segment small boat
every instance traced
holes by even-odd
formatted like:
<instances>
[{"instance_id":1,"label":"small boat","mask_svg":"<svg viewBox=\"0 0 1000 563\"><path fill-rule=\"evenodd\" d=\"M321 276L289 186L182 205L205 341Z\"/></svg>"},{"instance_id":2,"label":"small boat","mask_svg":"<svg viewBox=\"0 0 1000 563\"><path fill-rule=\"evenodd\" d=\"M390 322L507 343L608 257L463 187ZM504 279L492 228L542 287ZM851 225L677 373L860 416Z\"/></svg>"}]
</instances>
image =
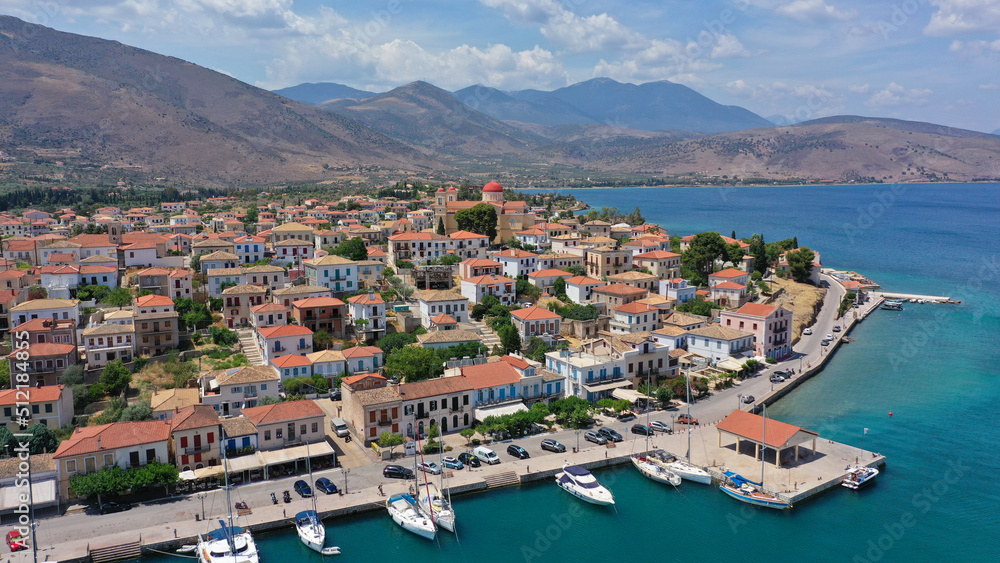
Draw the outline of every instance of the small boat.
<instances>
[{"instance_id":1,"label":"small boat","mask_svg":"<svg viewBox=\"0 0 1000 563\"><path fill-rule=\"evenodd\" d=\"M437 486L432 483L428 483L423 487L418 487L419 504L424 513L433 514L433 520L437 525L446 530L453 532L455 531L455 513L448 499L438 490Z\"/></svg>"},{"instance_id":2,"label":"small boat","mask_svg":"<svg viewBox=\"0 0 1000 563\"><path fill-rule=\"evenodd\" d=\"M176 552L181 554L186 553L192 553L196 551L198 546L195 544L186 544L177 549Z\"/></svg>"},{"instance_id":3,"label":"small boat","mask_svg":"<svg viewBox=\"0 0 1000 563\"><path fill-rule=\"evenodd\" d=\"M427 539L434 539L436 535L436 527L431 519L424 516L418 509L417 501L411 495L404 493L392 495L386 502L386 507L392 519L404 529Z\"/></svg>"},{"instance_id":4,"label":"small boat","mask_svg":"<svg viewBox=\"0 0 1000 563\"><path fill-rule=\"evenodd\" d=\"M842 480L841 485L850 489L857 490L871 484L878 475L880 471L876 468L857 465L853 467L849 466L846 468L847 473Z\"/></svg>"},{"instance_id":5,"label":"small boat","mask_svg":"<svg viewBox=\"0 0 1000 563\"><path fill-rule=\"evenodd\" d=\"M744 502L758 506L777 509L788 509L792 507L790 502L777 496L765 492L760 488L760 484L749 480L737 474L727 470L724 474L727 479L719 486L722 491L732 497Z\"/></svg>"},{"instance_id":6,"label":"small boat","mask_svg":"<svg viewBox=\"0 0 1000 563\"><path fill-rule=\"evenodd\" d=\"M903 310L902 302L896 301L886 301L881 304L881 309L886 310L892 310L899 311Z\"/></svg>"},{"instance_id":7,"label":"small boat","mask_svg":"<svg viewBox=\"0 0 1000 563\"><path fill-rule=\"evenodd\" d=\"M615 502L612 494L607 488L603 487L589 471L579 466L567 464L563 466L563 471L555 476L556 483L559 487L580 499L596 505L613 505Z\"/></svg>"},{"instance_id":8,"label":"small boat","mask_svg":"<svg viewBox=\"0 0 1000 563\"><path fill-rule=\"evenodd\" d=\"M639 470L641 474L655 481L672 485L676 487L680 485L682 480L680 475L670 470L663 457L655 455L658 453L666 453L659 449L657 452L650 452L633 454L630 458L634 466Z\"/></svg>"},{"instance_id":9,"label":"small boat","mask_svg":"<svg viewBox=\"0 0 1000 563\"><path fill-rule=\"evenodd\" d=\"M326 534L325 527L319 518L316 510L307 510L296 513L294 520L297 532L300 539L306 546L315 551L320 552L324 547Z\"/></svg>"}]
</instances>

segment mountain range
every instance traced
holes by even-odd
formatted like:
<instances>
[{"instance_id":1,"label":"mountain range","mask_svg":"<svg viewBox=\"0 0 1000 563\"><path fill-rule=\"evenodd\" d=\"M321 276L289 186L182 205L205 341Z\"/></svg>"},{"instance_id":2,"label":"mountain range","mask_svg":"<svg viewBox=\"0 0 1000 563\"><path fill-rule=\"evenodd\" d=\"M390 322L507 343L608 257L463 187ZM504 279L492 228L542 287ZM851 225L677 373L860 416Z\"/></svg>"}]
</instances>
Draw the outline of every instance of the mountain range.
<instances>
[{"instance_id":1,"label":"mountain range","mask_svg":"<svg viewBox=\"0 0 1000 563\"><path fill-rule=\"evenodd\" d=\"M472 174L489 177L517 175L550 180L585 177L592 172L615 176L690 175L694 176L845 181L995 178L1000 175L1000 137L926 123L855 116L837 116L781 127L741 107L720 105L689 88L664 81L635 85L597 78L548 92L539 90L502 91L479 85L452 92L418 81L379 94L332 83L302 84L272 93L189 62L102 39L61 32L0 15L0 150L25 163L57 152L72 165L132 169L180 183L269 185L295 181L332 181L338 178L436 174L453 180Z\"/></svg>"}]
</instances>

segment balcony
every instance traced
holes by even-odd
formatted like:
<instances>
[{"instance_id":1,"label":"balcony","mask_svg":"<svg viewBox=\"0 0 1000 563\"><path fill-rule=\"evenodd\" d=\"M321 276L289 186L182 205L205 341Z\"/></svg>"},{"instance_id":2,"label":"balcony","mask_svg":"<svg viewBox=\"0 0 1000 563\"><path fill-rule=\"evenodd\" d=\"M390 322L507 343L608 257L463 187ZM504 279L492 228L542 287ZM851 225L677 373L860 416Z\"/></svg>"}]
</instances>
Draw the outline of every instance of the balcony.
<instances>
[{"instance_id":1,"label":"balcony","mask_svg":"<svg viewBox=\"0 0 1000 563\"><path fill-rule=\"evenodd\" d=\"M382 419L377 422L378 426L391 426L393 423L393 421L389 419Z\"/></svg>"},{"instance_id":2,"label":"balcony","mask_svg":"<svg viewBox=\"0 0 1000 563\"><path fill-rule=\"evenodd\" d=\"M213 448L211 444L203 444L205 445L183 448L185 455L192 455L200 453L204 453L209 451Z\"/></svg>"},{"instance_id":3,"label":"balcony","mask_svg":"<svg viewBox=\"0 0 1000 563\"><path fill-rule=\"evenodd\" d=\"M308 350L312 349L312 346L306 345L300 345L302 346L297 346L296 350L300 351L304 350Z\"/></svg>"},{"instance_id":4,"label":"balcony","mask_svg":"<svg viewBox=\"0 0 1000 563\"><path fill-rule=\"evenodd\" d=\"M244 391L243 396L243 397L247 399L252 398L257 398L259 392L255 391Z\"/></svg>"},{"instance_id":5,"label":"balcony","mask_svg":"<svg viewBox=\"0 0 1000 563\"><path fill-rule=\"evenodd\" d=\"M466 407L462 406L461 406L457 408L453 408L449 409L450 414L451 413L460 413L464 411Z\"/></svg>"},{"instance_id":6,"label":"balcony","mask_svg":"<svg viewBox=\"0 0 1000 563\"><path fill-rule=\"evenodd\" d=\"M423 413L417 414L414 418L418 420L423 419L428 419L429 417L429 413L427 412Z\"/></svg>"}]
</instances>

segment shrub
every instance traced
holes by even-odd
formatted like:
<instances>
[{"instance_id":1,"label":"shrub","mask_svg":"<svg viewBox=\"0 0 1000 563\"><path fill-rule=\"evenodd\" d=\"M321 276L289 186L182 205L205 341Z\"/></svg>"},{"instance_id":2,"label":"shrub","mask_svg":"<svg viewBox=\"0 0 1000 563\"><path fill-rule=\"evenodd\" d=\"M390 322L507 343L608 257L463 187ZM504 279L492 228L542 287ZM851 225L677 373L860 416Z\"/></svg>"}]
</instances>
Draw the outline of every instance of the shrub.
<instances>
[{"instance_id":1,"label":"shrub","mask_svg":"<svg viewBox=\"0 0 1000 563\"><path fill-rule=\"evenodd\" d=\"M769 357L765 359L765 362L768 364L776 364L777 362L777 360L776 359L772 357Z\"/></svg>"}]
</instances>

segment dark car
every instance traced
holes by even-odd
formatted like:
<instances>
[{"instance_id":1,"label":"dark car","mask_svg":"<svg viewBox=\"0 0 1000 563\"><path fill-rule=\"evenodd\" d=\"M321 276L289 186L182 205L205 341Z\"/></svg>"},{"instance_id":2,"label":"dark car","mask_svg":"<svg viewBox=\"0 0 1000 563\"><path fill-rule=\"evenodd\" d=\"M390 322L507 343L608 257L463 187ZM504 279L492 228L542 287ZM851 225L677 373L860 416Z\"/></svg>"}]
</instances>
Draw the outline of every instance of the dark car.
<instances>
[{"instance_id":1,"label":"dark car","mask_svg":"<svg viewBox=\"0 0 1000 563\"><path fill-rule=\"evenodd\" d=\"M507 453L519 459L527 459L530 457L527 451L522 447L518 445L512 444L507 447Z\"/></svg>"},{"instance_id":2,"label":"dark car","mask_svg":"<svg viewBox=\"0 0 1000 563\"><path fill-rule=\"evenodd\" d=\"M619 442L623 441L622 435L616 431L607 427L603 427L598 430L598 433L605 437L608 441L615 442Z\"/></svg>"},{"instance_id":3,"label":"dark car","mask_svg":"<svg viewBox=\"0 0 1000 563\"><path fill-rule=\"evenodd\" d=\"M647 426L643 424L634 424L631 428L631 433L640 435L651 436L655 434L653 430Z\"/></svg>"},{"instance_id":4,"label":"dark car","mask_svg":"<svg viewBox=\"0 0 1000 563\"><path fill-rule=\"evenodd\" d=\"M312 497L313 493L311 488L307 482L303 480L299 480L294 483L293 488L295 492L304 498Z\"/></svg>"},{"instance_id":5,"label":"dark car","mask_svg":"<svg viewBox=\"0 0 1000 563\"><path fill-rule=\"evenodd\" d=\"M340 389L339 388L331 392L330 399L332 401L338 401L342 400L342 393Z\"/></svg>"},{"instance_id":6,"label":"dark car","mask_svg":"<svg viewBox=\"0 0 1000 563\"><path fill-rule=\"evenodd\" d=\"M414 478L414 472L404 467L397 465L386 465L383 470L383 475L385 478L404 479L410 479Z\"/></svg>"},{"instance_id":7,"label":"dark car","mask_svg":"<svg viewBox=\"0 0 1000 563\"><path fill-rule=\"evenodd\" d=\"M102 504L99 508L100 514L114 513L123 511L131 509L132 507L130 503L120 503L112 501Z\"/></svg>"},{"instance_id":8,"label":"dark car","mask_svg":"<svg viewBox=\"0 0 1000 563\"><path fill-rule=\"evenodd\" d=\"M338 493L338 488L332 481L327 478L323 477L316 480L315 484L316 490L324 493L325 494L334 494Z\"/></svg>"},{"instance_id":9,"label":"dark car","mask_svg":"<svg viewBox=\"0 0 1000 563\"><path fill-rule=\"evenodd\" d=\"M541 449L549 451L556 453L562 453L566 451L566 447L557 441L552 439L545 439L541 441Z\"/></svg>"},{"instance_id":10,"label":"dark car","mask_svg":"<svg viewBox=\"0 0 1000 563\"><path fill-rule=\"evenodd\" d=\"M670 434L672 434L672 429L667 423L660 421L653 421L649 423L649 428L654 431Z\"/></svg>"},{"instance_id":11,"label":"dark car","mask_svg":"<svg viewBox=\"0 0 1000 563\"><path fill-rule=\"evenodd\" d=\"M698 419L687 414L682 414L677 417L677 423L685 424L698 425Z\"/></svg>"},{"instance_id":12,"label":"dark car","mask_svg":"<svg viewBox=\"0 0 1000 563\"><path fill-rule=\"evenodd\" d=\"M590 430L587 430L584 435L585 440L595 443L599 445L604 445L608 442L607 438L596 431Z\"/></svg>"},{"instance_id":13,"label":"dark car","mask_svg":"<svg viewBox=\"0 0 1000 563\"><path fill-rule=\"evenodd\" d=\"M481 463L479 459L475 456L470 453L466 452L458 455L458 460L467 466L472 467L480 467Z\"/></svg>"}]
</instances>

